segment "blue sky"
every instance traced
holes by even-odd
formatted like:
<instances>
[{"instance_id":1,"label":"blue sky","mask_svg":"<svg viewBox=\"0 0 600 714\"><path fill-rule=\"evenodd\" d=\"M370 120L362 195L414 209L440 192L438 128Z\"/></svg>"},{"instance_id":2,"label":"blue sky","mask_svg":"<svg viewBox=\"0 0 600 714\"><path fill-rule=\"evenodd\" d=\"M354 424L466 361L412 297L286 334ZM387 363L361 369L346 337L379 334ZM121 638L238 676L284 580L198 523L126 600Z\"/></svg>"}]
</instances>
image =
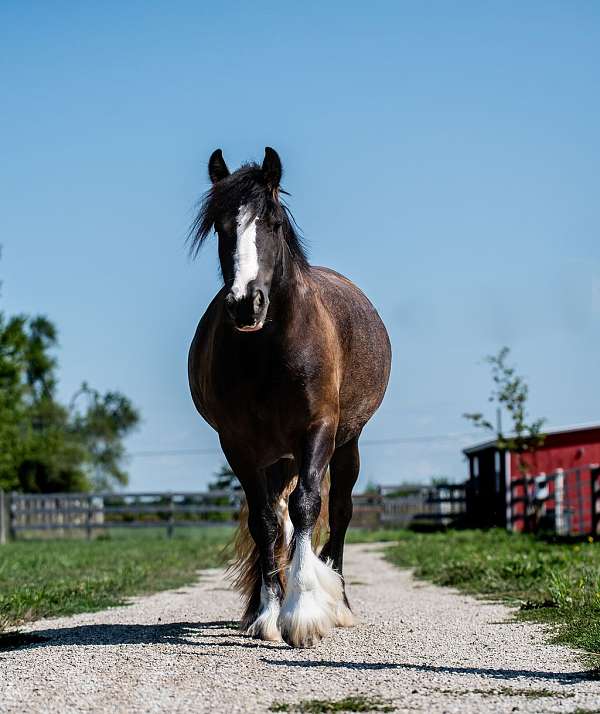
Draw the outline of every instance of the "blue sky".
<instances>
[{"instance_id":1,"label":"blue sky","mask_svg":"<svg viewBox=\"0 0 600 714\"><path fill-rule=\"evenodd\" d=\"M277 148L283 160L290 203L310 247L311 261L343 271L367 292L387 324L394 348L394 367L386 401L365 432L364 440L447 436L364 448L361 480L394 483L444 474L460 479L466 471L459 450L473 440L461 413L485 407L490 378L481 357L507 344L530 383L532 412L555 425L600 420L600 203L600 5L595 2L374 2L370 3L4 2L0 5L0 220L2 309L11 312L46 313L60 329L61 395L68 399L84 379L99 389L116 388L128 394L143 412L143 425L127 444L129 451L207 449L208 454L130 458L131 488L202 488L221 462L215 435L194 411L187 389L186 352L199 317L219 286L215 245L209 244L195 263L188 259L183 241L198 199L207 186L206 163L211 150L221 146L230 167L261 157L265 144Z\"/></svg>"}]
</instances>

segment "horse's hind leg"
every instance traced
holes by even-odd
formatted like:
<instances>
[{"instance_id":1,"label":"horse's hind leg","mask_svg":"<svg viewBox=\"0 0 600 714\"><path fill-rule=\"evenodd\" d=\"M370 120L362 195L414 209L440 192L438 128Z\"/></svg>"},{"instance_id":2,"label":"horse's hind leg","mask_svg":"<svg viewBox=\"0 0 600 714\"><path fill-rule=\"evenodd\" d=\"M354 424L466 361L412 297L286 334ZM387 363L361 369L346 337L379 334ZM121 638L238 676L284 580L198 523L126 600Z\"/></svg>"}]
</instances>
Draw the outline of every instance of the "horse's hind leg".
<instances>
[{"instance_id":1,"label":"horse's hind leg","mask_svg":"<svg viewBox=\"0 0 600 714\"><path fill-rule=\"evenodd\" d=\"M321 482L334 448L334 431L329 423L323 422L310 429L298 458L299 470L297 487L290 495L288 505L294 532L292 544L293 556L289 567L285 595L278 622L283 639L289 644L296 647L309 647L314 645L335 625L338 602L343 599L342 579L336 572L316 556L312 549L311 536L320 512L321 502Z\"/></svg>"},{"instance_id":2,"label":"horse's hind leg","mask_svg":"<svg viewBox=\"0 0 600 714\"><path fill-rule=\"evenodd\" d=\"M320 558L325 561L331 561L334 568L339 574L343 576L343 554L345 535L351 519L353 510L352 497L352 490L359 474L360 462L358 446L358 437L335 450L330 462L329 521L330 532L329 539L321 551ZM336 613L336 625L341 626L352 626L353 618L349 606L344 587L343 602L339 603Z\"/></svg>"}]
</instances>

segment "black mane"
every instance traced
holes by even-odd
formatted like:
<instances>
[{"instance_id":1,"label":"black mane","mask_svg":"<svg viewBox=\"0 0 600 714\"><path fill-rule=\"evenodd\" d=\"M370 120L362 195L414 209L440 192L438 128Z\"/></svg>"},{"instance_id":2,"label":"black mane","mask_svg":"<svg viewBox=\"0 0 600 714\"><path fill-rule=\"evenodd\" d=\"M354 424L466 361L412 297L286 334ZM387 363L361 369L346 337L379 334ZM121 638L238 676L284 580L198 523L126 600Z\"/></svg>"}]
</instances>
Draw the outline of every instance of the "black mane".
<instances>
[{"instance_id":1,"label":"black mane","mask_svg":"<svg viewBox=\"0 0 600 714\"><path fill-rule=\"evenodd\" d=\"M302 240L295 227L296 223L289 209L279 198L279 194L290 195L280 189L275 195L265 183L262 168L255 163L248 163L241 166L238 170L214 184L204 195L199 212L193 222L189 232L190 250L191 257L196 257L205 241L212 231L219 216L228 213L236 213L239 206L244 203L250 203L254 206L259 217L269 216L279 227L280 235L288 249L289 256L294 263L303 270L307 268L308 264Z\"/></svg>"}]
</instances>

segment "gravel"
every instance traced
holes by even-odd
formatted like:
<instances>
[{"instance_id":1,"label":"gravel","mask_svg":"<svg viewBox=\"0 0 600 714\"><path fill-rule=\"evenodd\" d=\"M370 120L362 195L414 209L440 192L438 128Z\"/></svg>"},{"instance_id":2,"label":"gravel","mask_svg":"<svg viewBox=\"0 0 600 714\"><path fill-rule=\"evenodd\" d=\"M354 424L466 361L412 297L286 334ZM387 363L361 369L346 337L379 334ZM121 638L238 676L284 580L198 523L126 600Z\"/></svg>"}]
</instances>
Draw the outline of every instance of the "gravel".
<instances>
[{"instance_id":1,"label":"gravel","mask_svg":"<svg viewBox=\"0 0 600 714\"><path fill-rule=\"evenodd\" d=\"M237 595L229 590L221 570L202 571L197 585L132 600L130 604L101 612L36 622L25 629L47 639L15 650L0 652L0 712L263 712L276 702L294 704L307 699L337 699L358 694L388 699L398 712L568 712L600 709L600 682L586 679L586 669L577 653L563 647L546 644L547 634L541 626L513 622L510 609L415 581L409 572L397 569L382 559L380 545L356 545L346 547L346 575L349 596L359 623L354 628L336 630L314 649L294 650L281 643L263 643L239 634L234 625L241 609Z\"/></svg>"}]
</instances>

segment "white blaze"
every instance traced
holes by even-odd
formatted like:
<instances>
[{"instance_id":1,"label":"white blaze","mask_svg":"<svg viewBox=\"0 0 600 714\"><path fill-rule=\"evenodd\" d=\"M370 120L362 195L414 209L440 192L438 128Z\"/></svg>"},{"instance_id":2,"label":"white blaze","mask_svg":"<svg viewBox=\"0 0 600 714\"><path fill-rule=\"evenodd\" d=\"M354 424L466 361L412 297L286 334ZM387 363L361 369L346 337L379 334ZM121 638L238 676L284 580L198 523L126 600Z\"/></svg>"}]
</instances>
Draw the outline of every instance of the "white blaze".
<instances>
[{"instance_id":1,"label":"white blaze","mask_svg":"<svg viewBox=\"0 0 600 714\"><path fill-rule=\"evenodd\" d=\"M258 217L252 219L252 213L246 205L242 205L239 209L237 219L237 243L234 255L234 282L232 286L232 293L237 300L246 294L248 284L257 277L259 268L256 241L256 225Z\"/></svg>"}]
</instances>

